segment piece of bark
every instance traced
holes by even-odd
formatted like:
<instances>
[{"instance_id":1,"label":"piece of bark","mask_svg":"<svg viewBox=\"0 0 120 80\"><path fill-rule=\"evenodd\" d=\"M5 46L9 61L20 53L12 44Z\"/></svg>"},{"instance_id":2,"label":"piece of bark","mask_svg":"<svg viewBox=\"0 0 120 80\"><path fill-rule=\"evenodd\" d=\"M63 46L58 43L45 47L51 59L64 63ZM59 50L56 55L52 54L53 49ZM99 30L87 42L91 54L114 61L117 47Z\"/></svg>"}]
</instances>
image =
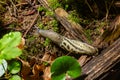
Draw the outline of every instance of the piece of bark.
<instances>
[{"instance_id":1,"label":"piece of bark","mask_svg":"<svg viewBox=\"0 0 120 80\"><path fill-rule=\"evenodd\" d=\"M112 21L114 22L111 22L110 26L106 29L102 35L93 43L94 45L95 46L99 48L104 48L111 44L117 39L118 39L118 38L120 35L120 15L119 15Z\"/></svg>"},{"instance_id":2,"label":"piece of bark","mask_svg":"<svg viewBox=\"0 0 120 80\"><path fill-rule=\"evenodd\" d=\"M86 75L88 76L84 79L87 80L93 80L97 78L102 74L108 71L109 70L119 62L120 62L120 37L119 39L115 41L115 42L106 49L102 51L100 55L97 56L92 59L86 64L82 67L82 71L83 73L81 74Z\"/></svg>"},{"instance_id":3,"label":"piece of bark","mask_svg":"<svg viewBox=\"0 0 120 80\"><path fill-rule=\"evenodd\" d=\"M83 41L86 42L87 42L87 40L85 36L84 31L81 25L69 19L69 15L65 10L61 8L57 8L55 11L55 13L57 20L61 21L60 22L64 27L67 31L71 33L72 36L73 34L73 37Z\"/></svg>"},{"instance_id":4,"label":"piece of bark","mask_svg":"<svg viewBox=\"0 0 120 80\"><path fill-rule=\"evenodd\" d=\"M38 0L39 3L45 8L51 11L52 11L52 10L49 5L47 1L48 0Z\"/></svg>"},{"instance_id":5,"label":"piece of bark","mask_svg":"<svg viewBox=\"0 0 120 80\"><path fill-rule=\"evenodd\" d=\"M84 65L87 57L86 55L82 56L78 59L79 64L82 66Z\"/></svg>"}]
</instances>

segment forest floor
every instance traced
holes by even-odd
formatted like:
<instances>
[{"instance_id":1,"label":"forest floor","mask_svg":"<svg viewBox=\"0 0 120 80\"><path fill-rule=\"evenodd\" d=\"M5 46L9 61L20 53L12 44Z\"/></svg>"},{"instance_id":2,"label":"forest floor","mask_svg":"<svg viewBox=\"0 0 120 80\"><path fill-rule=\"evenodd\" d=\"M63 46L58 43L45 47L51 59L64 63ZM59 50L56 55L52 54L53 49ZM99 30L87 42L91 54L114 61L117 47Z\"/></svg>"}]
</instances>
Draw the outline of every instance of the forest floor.
<instances>
[{"instance_id":1,"label":"forest floor","mask_svg":"<svg viewBox=\"0 0 120 80\"><path fill-rule=\"evenodd\" d=\"M14 31L18 31L22 33L22 39L23 37L25 43L24 45L23 52L19 59L21 61L22 65L21 71L19 73L24 80L50 80L50 67L48 64L46 67L45 62L50 63L56 59L56 58L64 55L68 55L74 57L79 61L81 56L80 54L73 54L61 48L57 45L53 43L50 39L44 37L39 34L36 29L36 26L41 29L50 30L52 30L60 34L69 38L74 39L76 39L71 36L70 32L65 29L58 19L56 19L52 12L47 10L42 5L39 1L35 0L26 0L16 1L12 0L5 3L0 1L1 6L0 7L1 11L0 12L0 33L1 31L0 37L2 38L3 35L9 32ZM95 1L92 5L92 2L89 2L90 5L86 8L86 7L83 9L84 11L80 13L81 10L76 13L75 11L76 7L72 5L65 11L72 15L71 19L76 20L76 22L80 24L84 30L84 39L80 39L83 41L98 48L100 54L102 50L106 49L108 47L118 39L120 35L120 15L119 16L120 11L118 11L120 7L119 8L120 5L117 4L117 8L115 5L110 7L110 5L114 5L111 3L108 8L102 7L101 7L101 9L98 4L94 5ZM111 77L106 77L101 80L115 80L117 76L114 77L113 73L114 74L118 75L119 72L120 74L120 68L119 63L108 72L109 76L113 75L112 79ZM87 56L83 62L82 66L93 57L89 56ZM107 34L107 39L103 40L102 39L103 43L99 41L101 36L102 36L102 38L106 37ZM80 6L80 7L88 6L87 2L86 5L84 4ZM115 24L119 26L119 27L111 26ZM115 36L110 36L112 35L111 33L115 34ZM102 8L105 8L101 12ZM64 13L61 14L64 15ZM104 34L105 36L102 35Z\"/></svg>"}]
</instances>

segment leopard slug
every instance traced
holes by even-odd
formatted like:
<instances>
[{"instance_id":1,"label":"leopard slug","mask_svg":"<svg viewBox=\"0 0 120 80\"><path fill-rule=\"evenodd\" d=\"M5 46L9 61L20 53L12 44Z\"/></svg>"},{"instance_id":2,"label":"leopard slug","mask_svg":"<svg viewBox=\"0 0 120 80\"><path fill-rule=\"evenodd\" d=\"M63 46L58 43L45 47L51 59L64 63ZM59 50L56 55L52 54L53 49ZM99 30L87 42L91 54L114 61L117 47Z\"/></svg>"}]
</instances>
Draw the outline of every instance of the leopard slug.
<instances>
[{"instance_id":1,"label":"leopard slug","mask_svg":"<svg viewBox=\"0 0 120 80\"><path fill-rule=\"evenodd\" d=\"M55 43L59 45L61 48L65 49L70 52L75 53L83 54L92 55L97 55L98 50L96 49L98 48L95 48L92 46L88 44L77 40L73 40L58 34L58 33L48 30L43 30L39 29L38 31L40 35L43 35L41 36L46 37L50 39Z\"/></svg>"}]
</instances>

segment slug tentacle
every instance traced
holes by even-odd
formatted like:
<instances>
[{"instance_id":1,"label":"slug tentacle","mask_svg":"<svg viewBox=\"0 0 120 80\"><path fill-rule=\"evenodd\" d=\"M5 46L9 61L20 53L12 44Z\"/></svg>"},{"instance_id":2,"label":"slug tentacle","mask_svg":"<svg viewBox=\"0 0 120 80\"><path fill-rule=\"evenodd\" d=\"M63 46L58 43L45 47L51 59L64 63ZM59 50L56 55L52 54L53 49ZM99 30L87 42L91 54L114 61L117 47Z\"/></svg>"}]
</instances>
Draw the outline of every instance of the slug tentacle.
<instances>
[{"instance_id":1,"label":"slug tentacle","mask_svg":"<svg viewBox=\"0 0 120 80\"><path fill-rule=\"evenodd\" d=\"M57 44L62 48L67 50L68 51L77 53L82 54L93 55L97 55L98 50L96 49L98 48L95 48L92 46L86 43L76 40L69 39L66 37L62 36L55 32L48 30L41 30L41 28L38 32L43 36L49 38L50 39Z\"/></svg>"}]
</instances>

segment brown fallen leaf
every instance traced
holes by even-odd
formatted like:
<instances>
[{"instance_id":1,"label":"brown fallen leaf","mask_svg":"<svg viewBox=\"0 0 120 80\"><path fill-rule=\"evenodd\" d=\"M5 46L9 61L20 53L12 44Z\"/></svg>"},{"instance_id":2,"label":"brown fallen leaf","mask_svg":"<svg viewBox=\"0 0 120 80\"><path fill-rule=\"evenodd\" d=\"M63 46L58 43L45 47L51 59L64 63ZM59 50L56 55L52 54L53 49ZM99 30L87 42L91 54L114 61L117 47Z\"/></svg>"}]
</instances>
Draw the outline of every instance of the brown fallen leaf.
<instances>
[{"instance_id":1,"label":"brown fallen leaf","mask_svg":"<svg viewBox=\"0 0 120 80\"><path fill-rule=\"evenodd\" d=\"M21 76L24 80L28 80L25 78L27 78L31 71L30 66L28 62L21 59L19 59L22 63L22 67L20 72L21 74Z\"/></svg>"},{"instance_id":2,"label":"brown fallen leaf","mask_svg":"<svg viewBox=\"0 0 120 80\"><path fill-rule=\"evenodd\" d=\"M34 64L32 71L33 75L30 75L31 79L32 80L40 80L41 79L43 74L42 75L44 68L45 70L45 65L41 64ZM40 73L41 73L41 74L40 75Z\"/></svg>"},{"instance_id":3,"label":"brown fallen leaf","mask_svg":"<svg viewBox=\"0 0 120 80\"><path fill-rule=\"evenodd\" d=\"M38 62L33 58L32 58L29 60L25 61L19 58L17 59L20 60L22 63L22 68L20 72L21 74L22 79L25 80L42 80L40 79L44 77L41 76L44 75L39 73L43 73L43 72L45 68L45 65L41 64L37 64L36 62ZM28 61L28 62L27 63L27 61ZM31 63L31 61L32 61L32 62Z\"/></svg>"},{"instance_id":4,"label":"brown fallen leaf","mask_svg":"<svg viewBox=\"0 0 120 80\"><path fill-rule=\"evenodd\" d=\"M25 44L25 40L26 39L22 38L20 43L17 47L20 49L23 49Z\"/></svg>"},{"instance_id":5,"label":"brown fallen leaf","mask_svg":"<svg viewBox=\"0 0 120 80\"><path fill-rule=\"evenodd\" d=\"M48 61L49 63L50 64L51 64L54 59L55 61L56 55L55 54L45 53L42 59L44 61ZM51 74L50 69L50 65L48 66L46 67L43 72L44 72L43 77L44 80L51 80Z\"/></svg>"},{"instance_id":6,"label":"brown fallen leaf","mask_svg":"<svg viewBox=\"0 0 120 80\"><path fill-rule=\"evenodd\" d=\"M51 75L50 70L50 66L48 67L46 67L44 71L44 75L43 76L44 80L51 80Z\"/></svg>"}]
</instances>

